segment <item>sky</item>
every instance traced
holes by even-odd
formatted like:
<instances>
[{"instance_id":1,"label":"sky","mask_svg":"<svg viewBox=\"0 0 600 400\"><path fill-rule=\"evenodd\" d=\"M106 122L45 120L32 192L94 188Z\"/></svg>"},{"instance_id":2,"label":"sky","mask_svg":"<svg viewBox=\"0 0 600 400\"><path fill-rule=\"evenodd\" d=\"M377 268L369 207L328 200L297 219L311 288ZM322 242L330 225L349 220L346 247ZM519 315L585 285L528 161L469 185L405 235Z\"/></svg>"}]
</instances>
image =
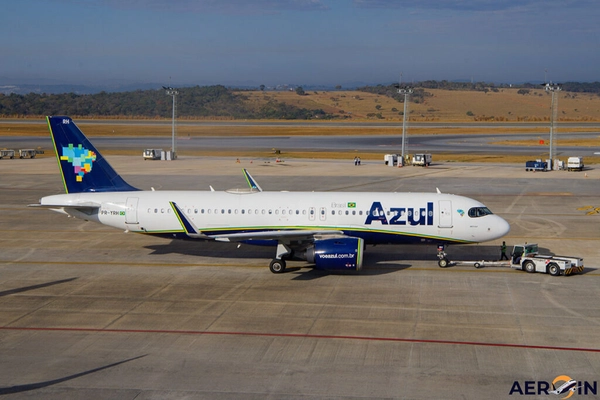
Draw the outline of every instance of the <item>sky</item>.
<instances>
[{"instance_id":1,"label":"sky","mask_svg":"<svg viewBox=\"0 0 600 400\"><path fill-rule=\"evenodd\" d=\"M91 85L145 83L177 85L309 85L348 86L365 83L369 84L431 80L469 80L500 83L586 81L600 81L600 5L597 0L39 0L4 1L0 15L0 83L61 84L84 84Z\"/></svg>"}]
</instances>

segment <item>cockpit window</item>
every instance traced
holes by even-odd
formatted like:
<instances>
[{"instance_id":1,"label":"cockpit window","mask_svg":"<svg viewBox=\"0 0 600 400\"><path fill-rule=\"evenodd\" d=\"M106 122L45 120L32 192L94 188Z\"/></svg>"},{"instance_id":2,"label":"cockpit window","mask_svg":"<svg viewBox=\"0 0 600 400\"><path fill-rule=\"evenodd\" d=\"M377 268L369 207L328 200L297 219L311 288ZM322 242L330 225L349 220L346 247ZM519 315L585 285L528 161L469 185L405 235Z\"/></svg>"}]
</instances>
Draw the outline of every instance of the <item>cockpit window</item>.
<instances>
[{"instance_id":1,"label":"cockpit window","mask_svg":"<svg viewBox=\"0 0 600 400\"><path fill-rule=\"evenodd\" d=\"M493 214L487 207L474 207L470 209L469 209L468 213L469 217L475 218Z\"/></svg>"}]
</instances>

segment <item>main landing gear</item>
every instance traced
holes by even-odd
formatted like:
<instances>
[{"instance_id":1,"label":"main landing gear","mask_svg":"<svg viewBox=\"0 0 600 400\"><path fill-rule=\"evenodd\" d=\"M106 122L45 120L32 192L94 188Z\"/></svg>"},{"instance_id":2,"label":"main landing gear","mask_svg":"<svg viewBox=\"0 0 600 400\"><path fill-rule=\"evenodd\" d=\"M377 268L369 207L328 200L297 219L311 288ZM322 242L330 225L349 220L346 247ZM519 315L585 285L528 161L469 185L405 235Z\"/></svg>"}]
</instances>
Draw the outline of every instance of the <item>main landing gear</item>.
<instances>
[{"instance_id":1,"label":"main landing gear","mask_svg":"<svg viewBox=\"0 0 600 400\"><path fill-rule=\"evenodd\" d=\"M286 267L286 263L285 258L292 253L292 249L285 244L279 243L277 246L276 257L270 262L269 268L272 273L281 273L285 272Z\"/></svg>"},{"instance_id":2,"label":"main landing gear","mask_svg":"<svg viewBox=\"0 0 600 400\"><path fill-rule=\"evenodd\" d=\"M282 273L284 272L286 268L286 264L285 260L281 259L273 259L270 264L269 268L272 273Z\"/></svg>"}]
</instances>

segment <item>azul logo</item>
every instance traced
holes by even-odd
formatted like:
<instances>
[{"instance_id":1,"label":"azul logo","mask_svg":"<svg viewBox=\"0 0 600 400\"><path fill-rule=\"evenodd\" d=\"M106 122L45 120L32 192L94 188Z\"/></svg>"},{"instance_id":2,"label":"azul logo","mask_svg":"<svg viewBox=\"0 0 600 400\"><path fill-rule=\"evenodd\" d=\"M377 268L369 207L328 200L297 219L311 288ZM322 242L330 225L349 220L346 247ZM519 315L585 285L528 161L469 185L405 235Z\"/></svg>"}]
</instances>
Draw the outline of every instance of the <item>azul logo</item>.
<instances>
[{"instance_id":1,"label":"azul logo","mask_svg":"<svg viewBox=\"0 0 600 400\"><path fill-rule=\"evenodd\" d=\"M60 158L61 161L67 161L72 164L76 177L77 182L82 182L83 176L86 174L91 172L93 164L96 160L96 153L85 148L84 149L80 143L77 148L72 145L74 144L69 144L68 147L62 147L62 155Z\"/></svg>"},{"instance_id":2,"label":"azul logo","mask_svg":"<svg viewBox=\"0 0 600 400\"><path fill-rule=\"evenodd\" d=\"M571 398L574 394L581 395L597 395L598 391L596 381L591 382L587 381L577 381L566 375L559 375L551 383L546 381L523 381L525 382L514 381L510 390L509 395L529 395L538 396L543 394L547 395L551 394L558 395L563 400Z\"/></svg>"},{"instance_id":3,"label":"azul logo","mask_svg":"<svg viewBox=\"0 0 600 400\"><path fill-rule=\"evenodd\" d=\"M365 224L369 226L373 221L377 221L384 225L433 225L433 202L428 202L425 208L390 208L389 216L392 218L388 219L380 202L373 202L373 203L366 219Z\"/></svg>"}]
</instances>

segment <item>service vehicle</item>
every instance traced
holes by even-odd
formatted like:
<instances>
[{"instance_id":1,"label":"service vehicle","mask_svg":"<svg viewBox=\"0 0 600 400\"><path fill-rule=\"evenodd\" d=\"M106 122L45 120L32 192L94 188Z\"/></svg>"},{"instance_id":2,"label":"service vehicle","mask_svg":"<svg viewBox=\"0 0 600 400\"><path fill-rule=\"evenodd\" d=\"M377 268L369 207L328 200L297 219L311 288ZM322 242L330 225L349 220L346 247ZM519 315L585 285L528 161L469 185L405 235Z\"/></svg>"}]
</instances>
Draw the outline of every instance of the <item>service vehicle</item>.
<instances>
[{"instance_id":1,"label":"service vehicle","mask_svg":"<svg viewBox=\"0 0 600 400\"><path fill-rule=\"evenodd\" d=\"M19 156L21 159L25 158L29 158L33 159L37 155L37 151L34 149L20 149L19 152Z\"/></svg>"},{"instance_id":2,"label":"service vehicle","mask_svg":"<svg viewBox=\"0 0 600 400\"><path fill-rule=\"evenodd\" d=\"M384 161L385 165L389 166L393 166L397 165L400 160L401 163L401 157L399 158L398 154L386 154L384 157Z\"/></svg>"},{"instance_id":3,"label":"service vehicle","mask_svg":"<svg viewBox=\"0 0 600 400\"><path fill-rule=\"evenodd\" d=\"M144 160L160 160L161 158L162 149L145 149L143 152L143 156Z\"/></svg>"},{"instance_id":4,"label":"service vehicle","mask_svg":"<svg viewBox=\"0 0 600 400\"><path fill-rule=\"evenodd\" d=\"M584 268L584 263L582 258L577 257L553 255L540 255L538 252L538 244L518 244L514 246L511 259L508 261L490 261L486 260L468 261L450 261L448 258L443 246L438 246L438 264L442 269L450 265L467 264L473 265L475 268L490 267L509 267L522 270L531 273L536 272L547 273L553 276L558 276L562 274L566 276L583 272Z\"/></svg>"},{"instance_id":5,"label":"service vehicle","mask_svg":"<svg viewBox=\"0 0 600 400\"><path fill-rule=\"evenodd\" d=\"M576 156L578 157L569 157L567 163L567 170L570 171L582 171L584 167L583 157Z\"/></svg>"},{"instance_id":6,"label":"service vehicle","mask_svg":"<svg viewBox=\"0 0 600 400\"><path fill-rule=\"evenodd\" d=\"M526 161L526 166L525 170L528 171L545 171L549 168L547 162L543 162L542 160L536 160L534 161Z\"/></svg>"},{"instance_id":7,"label":"service vehicle","mask_svg":"<svg viewBox=\"0 0 600 400\"><path fill-rule=\"evenodd\" d=\"M431 164L432 160L432 155L430 154L414 154L412 160L412 165L415 166L428 166Z\"/></svg>"},{"instance_id":8,"label":"service vehicle","mask_svg":"<svg viewBox=\"0 0 600 400\"><path fill-rule=\"evenodd\" d=\"M15 155L15 150L7 149L3 149L5 150L0 150L0 159L4 158L5 157L12 159L14 159Z\"/></svg>"}]
</instances>

